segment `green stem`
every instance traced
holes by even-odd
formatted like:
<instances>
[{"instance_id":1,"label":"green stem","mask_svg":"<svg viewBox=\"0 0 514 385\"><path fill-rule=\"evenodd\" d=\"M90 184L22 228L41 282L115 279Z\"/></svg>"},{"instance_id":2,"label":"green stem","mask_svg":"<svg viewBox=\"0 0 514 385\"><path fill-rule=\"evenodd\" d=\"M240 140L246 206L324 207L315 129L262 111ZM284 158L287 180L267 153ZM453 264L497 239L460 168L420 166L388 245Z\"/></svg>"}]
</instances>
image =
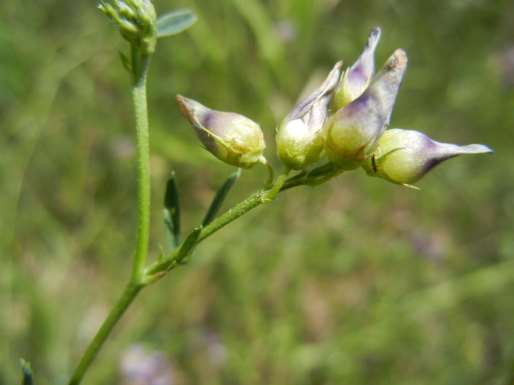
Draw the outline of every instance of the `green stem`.
<instances>
[{"instance_id":1,"label":"green stem","mask_svg":"<svg viewBox=\"0 0 514 385\"><path fill-rule=\"evenodd\" d=\"M329 163L322 166L320 166L308 172L305 171L290 178L286 180L284 184L281 187L281 192L291 188L304 185L309 186L313 186L318 185L324 183L333 178L345 171L333 164Z\"/></svg>"},{"instance_id":2,"label":"green stem","mask_svg":"<svg viewBox=\"0 0 514 385\"><path fill-rule=\"evenodd\" d=\"M217 218L204 228L203 228L201 233L198 239L198 242L202 241L223 227L237 219L251 210L259 206L265 202L263 198L266 190L261 190L251 195L243 201L238 204Z\"/></svg>"},{"instance_id":3,"label":"green stem","mask_svg":"<svg viewBox=\"0 0 514 385\"><path fill-rule=\"evenodd\" d=\"M274 200L281 190L287 180L287 176L290 170L286 170L286 172L278 177L275 183L266 191L265 192L263 198L263 203L268 203Z\"/></svg>"},{"instance_id":4,"label":"green stem","mask_svg":"<svg viewBox=\"0 0 514 385\"><path fill-rule=\"evenodd\" d=\"M139 61L135 59L133 65L136 70L132 92L134 107L136 127L137 155L138 217L136 250L133 262L132 275L132 282L142 282L148 251L150 228L151 183L150 178L149 131L146 88L146 80L150 57L145 55L141 59L141 65L136 65Z\"/></svg>"},{"instance_id":5,"label":"green stem","mask_svg":"<svg viewBox=\"0 0 514 385\"><path fill-rule=\"evenodd\" d=\"M266 167L268 174L268 178L265 185L265 188L271 188L273 184L273 182L275 178L275 173L273 168L263 156L261 163Z\"/></svg>"},{"instance_id":6,"label":"green stem","mask_svg":"<svg viewBox=\"0 0 514 385\"><path fill-rule=\"evenodd\" d=\"M143 287L160 279L168 272L181 251L182 247L178 247L173 253L163 260L155 263L144 270L144 264L147 252L145 247L144 259L141 265L134 263L134 267L141 268L138 275L133 275L131 281L90 344L83 356L68 385L77 385L81 382L82 378L108 337L113 328L123 315ZM277 178L270 188L256 192L220 216L202 229L190 246L190 251L199 243L230 223L257 207L263 204L272 202L279 193L289 188L308 183L308 178L297 181L295 177L287 179L287 172ZM337 173L322 173L323 179L328 180ZM181 244L187 241L189 237Z\"/></svg>"},{"instance_id":7,"label":"green stem","mask_svg":"<svg viewBox=\"0 0 514 385\"><path fill-rule=\"evenodd\" d=\"M253 194L214 220L208 225L201 229L200 233L195 242L196 245L214 233L253 209L266 202L264 199L264 195L268 190L261 190ZM179 255L181 247L179 247L168 256L162 260L154 263L146 270L145 275L147 278L145 284L153 283L164 276L175 264L176 259Z\"/></svg>"},{"instance_id":8,"label":"green stem","mask_svg":"<svg viewBox=\"0 0 514 385\"><path fill-rule=\"evenodd\" d=\"M203 229L197 241L200 242L228 224L232 222L253 209L265 203L269 203L273 201L279 193L287 178L287 173L279 176L273 185L268 189L259 191L253 194L220 216Z\"/></svg>"},{"instance_id":9,"label":"green stem","mask_svg":"<svg viewBox=\"0 0 514 385\"><path fill-rule=\"evenodd\" d=\"M93 340L89 344L71 378L69 385L78 385L81 381L114 327L119 321L129 306L134 300L139 292L144 286L145 277L144 271L148 254L148 249L150 229L150 201L151 195L149 141L149 129L146 90L146 81L148 68L150 61L150 56L141 54L137 48L133 47L132 58L134 81L132 92L134 106L136 127L137 190L138 216L136 247L133 263L131 279L127 286L98 331Z\"/></svg>"},{"instance_id":10,"label":"green stem","mask_svg":"<svg viewBox=\"0 0 514 385\"><path fill-rule=\"evenodd\" d=\"M268 189L257 191L235 206L214 220L202 229L195 241L195 245L199 243L230 223L234 221L258 206L273 201L281 190L287 179L287 174L283 174L277 178L274 184ZM145 284L153 283L164 276L170 270L170 266L174 266L174 262L178 255L180 248L166 258L149 266L145 273L146 279Z\"/></svg>"},{"instance_id":11,"label":"green stem","mask_svg":"<svg viewBox=\"0 0 514 385\"><path fill-rule=\"evenodd\" d=\"M104 321L94 338L88 346L72 376L71 380L69 381L68 385L78 385L82 380L84 375L107 339L114 327L122 317L126 310L136 297L139 292L144 286L130 283L125 289L115 305L111 310L108 316Z\"/></svg>"}]
</instances>

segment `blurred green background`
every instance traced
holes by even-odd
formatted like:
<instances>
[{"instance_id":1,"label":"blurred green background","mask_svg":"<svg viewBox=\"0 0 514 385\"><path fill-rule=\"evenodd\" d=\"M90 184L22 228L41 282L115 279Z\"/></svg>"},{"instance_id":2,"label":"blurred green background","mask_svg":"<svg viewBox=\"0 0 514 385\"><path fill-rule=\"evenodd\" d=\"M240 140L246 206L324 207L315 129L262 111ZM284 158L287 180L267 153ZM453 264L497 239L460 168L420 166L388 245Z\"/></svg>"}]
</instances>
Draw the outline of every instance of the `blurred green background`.
<instances>
[{"instance_id":1,"label":"blurred green background","mask_svg":"<svg viewBox=\"0 0 514 385\"><path fill-rule=\"evenodd\" d=\"M155 0L159 12L182 6L193 7L200 21L187 33L160 42L150 73L149 92L152 132L153 223L152 255L166 242L161 207L165 179L173 169L178 173L187 229L198 223L215 190L232 171L201 149L191 129L180 117L173 96L180 92L218 109L238 111L260 122L266 131L269 156L273 155L273 131L307 83L323 75L341 57L350 65L359 54L372 26L381 25L384 34L376 56L379 67L397 46L406 49L411 59L392 120L393 126L418 129L441 141L488 144L496 150L494 156L463 157L448 162L422 180L420 193L368 177L361 171L351 172L319 187L292 189L268 207L258 209L214 236L199 248L192 262L147 290L137 300L88 374L85 384L195 384L314 384L514 384L514 3L510 0L448 0L444 2L384 0ZM96 10L94 1L45 0L33 1L2 0L0 15L0 384L19 383L19 357L32 361L38 384L63 384L129 274L135 231L135 182L132 114L128 76L121 68L117 51L127 48L110 23ZM244 174L229 200L232 205L263 184L267 173L259 167Z\"/></svg>"}]
</instances>

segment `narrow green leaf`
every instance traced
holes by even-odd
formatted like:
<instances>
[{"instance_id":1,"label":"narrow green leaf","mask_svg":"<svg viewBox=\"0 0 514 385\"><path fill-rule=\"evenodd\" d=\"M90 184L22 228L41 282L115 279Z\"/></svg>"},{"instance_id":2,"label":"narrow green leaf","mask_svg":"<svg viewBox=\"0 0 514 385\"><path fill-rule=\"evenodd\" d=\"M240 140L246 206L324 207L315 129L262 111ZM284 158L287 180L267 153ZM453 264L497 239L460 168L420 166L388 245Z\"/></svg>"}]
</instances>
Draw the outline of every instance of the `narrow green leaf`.
<instances>
[{"instance_id":1,"label":"narrow green leaf","mask_svg":"<svg viewBox=\"0 0 514 385\"><path fill-rule=\"evenodd\" d=\"M241 169L239 169L229 177L217 192L206 214L202 223L204 227L208 225L215 218L228 194L241 174Z\"/></svg>"},{"instance_id":2,"label":"narrow green leaf","mask_svg":"<svg viewBox=\"0 0 514 385\"><path fill-rule=\"evenodd\" d=\"M123 66L128 72L132 72L132 66L130 61L126 54L120 51L119 52L120 59L121 61Z\"/></svg>"},{"instance_id":3,"label":"narrow green leaf","mask_svg":"<svg viewBox=\"0 0 514 385\"><path fill-rule=\"evenodd\" d=\"M197 18L196 14L192 10L188 9L181 9L163 15L158 18L157 23L157 37L161 38L175 35L180 33L192 26L196 22Z\"/></svg>"},{"instance_id":4,"label":"narrow green leaf","mask_svg":"<svg viewBox=\"0 0 514 385\"><path fill-rule=\"evenodd\" d=\"M20 359L20 363L22 371L22 385L32 385L34 384L33 380L33 376L31 367L29 363L23 359Z\"/></svg>"},{"instance_id":5,"label":"narrow green leaf","mask_svg":"<svg viewBox=\"0 0 514 385\"><path fill-rule=\"evenodd\" d=\"M178 264L184 263L186 258L190 255L197 243L199 237L204 226L201 226L194 229L188 236L185 240L180 247L174 260Z\"/></svg>"},{"instance_id":6,"label":"narrow green leaf","mask_svg":"<svg viewBox=\"0 0 514 385\"><path fill-rule=\"evenodd\" d=\"M166 189L164 199L164 222L168 229L172 239L174 248L178 246L180 242L180 205L177 182L175 173L173 172L166 185Z\"/></svg>"}]
</instances>

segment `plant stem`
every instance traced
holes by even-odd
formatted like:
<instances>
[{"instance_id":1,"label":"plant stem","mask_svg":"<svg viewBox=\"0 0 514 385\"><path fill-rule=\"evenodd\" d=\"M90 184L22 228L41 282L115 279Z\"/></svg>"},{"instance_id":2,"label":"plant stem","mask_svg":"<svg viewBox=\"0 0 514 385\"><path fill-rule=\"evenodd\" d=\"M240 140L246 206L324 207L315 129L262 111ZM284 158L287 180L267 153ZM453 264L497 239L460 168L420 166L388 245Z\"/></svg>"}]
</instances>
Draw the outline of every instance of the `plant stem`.
<instances>
[{"instance_id":1,"label":"plant stem","mask_svg":"<svg viewBox=\"0 0 514 385\"><path fill-rule=\"evenodd\" d=\"M291 188L304 185L308 186L312 186L324 183L333 178L344 172L344 170L330 163L323 165L318 167L308 172L305 171L290 178L286 180L284 184L281 187L281 192Z\"/></svg>"},{"instance_id":2,"label":"plant stem","mask_svg":"<svg viewBox=\"0 0 514 385\"><path fill-rule=\"evenodd\" d=\"M129 283L103 323L94 338L89 344L71 378L68 385L77 385L81 382L84 375L95 358L103 345L109 336L114 327L124 314L126 310L136 297L139 292L144 286L131 283Z\"/></svg>"},{"instance_id":3,"label":"plant stem","mask_svg":"<svg viewBox=\"0 0 514 385\"><path fill-rule=\"evenodd\" d=\"M136 249L135 255L133 260L132 275L132 282L138 283L142 282L148 251L150 228L151 182L150 178L149 129L147 103L146 81L148 68L150 60L149 56L143 55L139 66L136 58L133 64L135 69L134 84L132 90L136 126L137 158L138 219Z\"/></svg>"},{"instance_id":4,"label":"plant stem","mask_svg":"<svg viewBox=\"0 0 514 385\"><path fill-rule=\"evenodd\" d=\"M111 311L94 338L87 348L68 385L78 385L92 362L107 339L112 330L141 290L147 285L156 281L165 276L180 252L181 247L177 248L173 253L164 260L154 263L145 270L145 265L147 254L147 246L142 254L136 254L136 258L141 255L142 261L134 260L134 272L138 271L137 275L133 274L132 279ZM227 211L201 230L190 249L191 250L199 243L225 226L262 204L269 203L273 201L279 193L289 188L308 183L308 180L300 180L296 181L295 177L287 179L287 172L277 178L270 188L255 192L243 201ZM141 170L138 162L140 173L139 177L141 181L149 179L149 169ZM144 210L149 210L149 187L139 197L148 195L148 204L142 208L140 201L140 207L145 215L149 214ZM148 225L143 236L139 235L147 245L148 241L148 231L149 223L146 219ZM144 159L148 166L148 155L138 154L138 160ZM146 127L146 142L148 142L148 120L142 127ZM134 90L134 100L140 102L136 95L138 91ZM332 173L327 173L326 179L330 179ZM146 112L146 106L139 111ZM138 132L138 145L140 136ZM146 101L145 91L143 95ZM288 181L294 182L288 185ZM140 225L143 220L140 218Z\"/></svg>"},{"instance_id":5,"label":"plant stem","mask_svg":"<svg viewBox=\"0 0 514 385\"><path fill-rule=\"evenodd\" d=\"M263 204L273 201L280 191L284 183L285 183L287 174L280 175L273 185L268 189L259 191L253 194L220 216L203 229L197 241L200 242L208 237L223 227L237 219L251 210Z\"/></svg>"},{"instance_id":6,"label":"plant stem","mask_svg":"<svg viewBox=\"0 0 514 385\"><path fill-rule=\"evenodd\" d=\"M257 207L263 203L263 197L264 191L259 191L254 193L244 200L217 218L213 221L207 226L203 229L199 237L198 241L201 241L208 237L223 227L245 214L249 211Z\"/></svg>"},{"instance_id":7,"label":"plant stem","mask_svg":"<svg viewBox=\"0 0 514 385\"><path fill-rule=\"evenodd\" d=\"M212 221L212 222L202 229L195 242L195 246L211 235L230 223L262 204L269 203L275 199L286 181L287 174L283 174L277 178L274 184L268 189L261 190L254 193L241 202L236 205L220 216ZM147 279L144 284L153 283L164 276L170 270L170 266L174 266L174 262L178 255L180 248L178 248L163 260L154 263L146 269L145 275Z\"/></svg>"},{"instance_id":8,"label":"plant stem","mask_svg":"<svg viewBox=\"0 0 514 385\"><path fill-rule=\"evenodd\" d=\"M269 190L261 190L254 193L244 200L214 220L208 225L202 229L196 241L196 245L220 229L248 212L253 209L266 202L263 198L265 193ZM144 284L152 283L161 278L167 273L177 257L180 250L180 246L164 259L154 263L146 269L145 275L147 279Z\"/></svg>"},{"instance_id":9,"label":"plant stem","mask_svg":"<svg viewBox=\"0 0 514 385\"><path fill-rule=\"evenodd\" d=\"M148 254L150 226L151 185L150 176L149 131L146 88L147 73L150 60L150 56L141 54L137 48L132 47L132 64L134 80L132 91L136 128L137 193L138 211L137 236L135 254L132 269L132 273L129 283L103 323L95 336L86 349L68 384L77 385L82 381L83 377L113 329L144 285L145 278L144 271Z\"/></svg>"}]
</instances>

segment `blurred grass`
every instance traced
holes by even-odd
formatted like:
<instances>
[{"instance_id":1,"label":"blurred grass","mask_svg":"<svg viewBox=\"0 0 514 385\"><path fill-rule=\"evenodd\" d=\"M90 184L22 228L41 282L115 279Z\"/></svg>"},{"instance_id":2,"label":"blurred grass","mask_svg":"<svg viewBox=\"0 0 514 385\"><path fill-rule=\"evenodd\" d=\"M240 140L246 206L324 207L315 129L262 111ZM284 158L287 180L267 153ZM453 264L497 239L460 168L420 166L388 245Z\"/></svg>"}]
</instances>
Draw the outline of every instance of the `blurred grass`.
<instances>
[{"instance_id":1,"label":"blurred grass","mask_svg":"<svg viewBox=\"0 0 514 385\"><path fill-rule=\"evenodd\" d=\"M165 241L160 205L167 175L176 169L180 182L187 229L199 222L215 189L232 170L205 154L175 108L174 95L180 92L216 108L238 111L263 123L271 155L274 127L290 108L312 74L326 70L341 57L348 65L358 55L371 26L382 25L384 32L377 59L380 64L394 48L404 47L411 61L392 121L395 126L419 129L444 142L484 142L496 149L495 156L452 160L423 180L420 194L367 177L361 171L345 175L320 188L296 190L223 230L199 249L191 264L144 293L123 321L86 380L92 384L121 383L119 358L136 342L165 353L177 384L514 384L514 232L514 141L514 3L504 0L449 0L439 6L424 1L246 0L154 1L161 12L183 5L195 8L201 19L190 32L160 43L150 77L154 199L153 250ZM31 361L38 384L63 383L127 276L132 249L135 222L132 121L127 77L119 65L117 51L124 46L109 23L96 11L93 2L3 0L0 10L0 177L2 189L0 232L0 384L15 384L20 378L19 356ZM266 171L258 169L243 174L230 199L234 203L264 181Z\"/></svg>"}]
</instances>

